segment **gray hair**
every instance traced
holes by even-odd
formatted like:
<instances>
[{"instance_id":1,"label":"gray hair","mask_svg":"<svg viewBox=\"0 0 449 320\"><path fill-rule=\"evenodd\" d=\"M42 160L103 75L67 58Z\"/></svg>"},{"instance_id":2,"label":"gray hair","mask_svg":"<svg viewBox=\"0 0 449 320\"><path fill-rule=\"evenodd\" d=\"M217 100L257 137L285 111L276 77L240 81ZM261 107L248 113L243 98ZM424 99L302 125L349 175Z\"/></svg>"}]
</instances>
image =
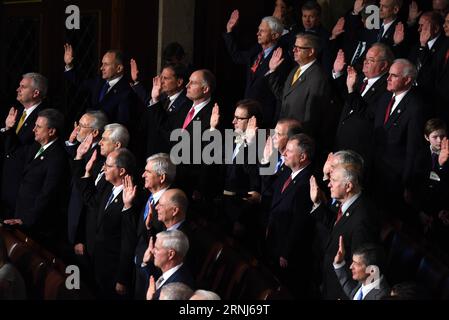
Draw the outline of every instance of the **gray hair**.
<instances>
[{"instance_id":1,"label":"gray hair","mask_svg":"<svg viewBox=\"0 0 449 320\"><path fill-rule=\"evenodd\" d=\"M277 18L273 16L265 16L261 21L267 23L271 31L280 35L282 35L284 28L284 26L282 22Z\"/></svg>"},{"instance_id":2,"label":"gray hair","mask_svg":"<svg viewBox=\"0 0 449 320\"><path fill-rule=\"evenodd\" d=\"M195 295L197 296L198 300L221 300L220 296L214 292L206 290L199 289L194 292L192 296Z\"/></svg>"},{"instance_id":3,"label":"gray hair","mask_svg":"<svg viewBox=\"0 0 449 320\"><path fill-rule=\"evenodd\" d=\"M176 230L166 231L160 232L156 235L157 239L160 239L161 246L166 249L173 249L180 258L184 259L185 255L186 255L189 248L189 241L186 235L182 231Z\"/></svg>"},{"instance_id":4,"label":"gray hair","mask_svg":"<svg viewBox=\"0 0 449 320\"><path fill-rule=\"evenodd\" d=\"M332 172L336 172L337 170L341 170L343 177L343 179L347 182L348 182L352 183L354 191L354 193L357 193L361 191L360 177L360 173L358 168L357 165L355 165L351 163L347 163L345 164L341 164L337 165Z\"/></svg>"},{"instance_id":5,"label":"gray hair","mask_svg":"<svg viewBox=\"0 0 449 320\"><path fill-rule=\"evenodd\" d=\"M100 134L104 131L104 127L107 125L108 121L106 114L104 112L97 110L91 110L84 113L87 115L92 118L92 122L90 125L91 129L95 130L99 130Z\"/></svg>"},{"instance_id":6,"label":"gray hair","mask_svg":"<svg viewBox=\"0 0 449 320\"><path fill-rule=\"evenodd\" d=\"M215 76L210 70L206 69L201 69L196 71L202 72L201 73L202 77L202 85L208 87L210 91L210 94L213 94L215 92L216 86L216 78Z\"/></svg>"},{"instance_id":7,"label":"gray hair","mask_svg":"<svg viewBox=\"0 0 449 320\"><path fill-rule=\"evenodd\" d=\"M189 298L193 295L193 291L190 287L183 283L179 282L175 282L164 285L161 289L159 300L189 300Z\"/></svg>"},{"instance_id":8,"label":"gray hair","mask_svg":"<svg viewBox=\"0 0 449 320\"><path fill-rule=\"evenodd\" d=\"M412 80L411 84L412 83L414 83L417 77L418 73L415 65L410 61L406 59L401 59L395 59L393 62L393 64L397 63L403 65L402 76L405 77L409 76Z\"/></svg>"},{"instance_id":9,"label":"gray hair","mask_svg":"<svg viewBox=\"0 0 449 320\"><path fill-rule=\"evenodd\" d=\"M176 167L171 160L169 155L165 153L159 153L151 156L147 159L146 163L152 162L152 167L153 171L155 171L158 176L165 174L166 178L166 181L168 185L172 184L175 179L176 175Z\"/></svg>"},{"instance_id":10,"label":"gray hair","mask_svg":"<svg viewBox=\"0 0 449 320\"><path fill-rule=\"evenodd\" d=\"M185 214L187 212L188 206L188 199L185 193L180 189L172 189L173 194L169 200L170 203L174 206L178 208L181 212Z\"/></svg>"},{"instance_id":11,"label":"gray hair","mask_svg":"<svg viewBox=\"0 0 449 320\"><path fill-rule=\"evenodd\" d=\"M353 165L356 170L358 171L359 177L359 182L361 182L363 178L364 170L364 160L362 156L356 152L352 150L340 150L334 154L334 157L337 157L336 163L337 165L344 164L349 164Z\"/></svg>"},{"instance_id":12,"label":"gray hair","mask_svg":"<svg viewBox=\"0 0 449 320\"><path fill-rule=\"evenodd\" d=\"M387 61L388 65L390 66L392 63L394 59L394 55L392 51L389 46L383 43L377 42L373 44L372 45L370 48L375 48L375 47L379 49L379 59L382 60Z\"/></svg>"},{"instance_id":13,"label":"gray hair","mask_svg":"<svg viewBox=\"0 0 449 320\"><path fill-rule=\"evenodd\" d=\"M45 98L47 94L48 88L48 79L44 76L42 74L36 73L27 73L22 76L24 78L28 78L32 80L32 86L34 90L38 90L41 98Z\"/></svg>"},{"instance_id":14,"label":"gray hair","mask_svg":"<svg viewBox=\"0 0 449 320\"><path fill-rule=\"evenodd\" d=\"M109 124L104 127L104 131L110 131L110 134L109 138L110 138L112 142L117 143L115 142L120 142L122 147L124 148L128 146L129 141L130 137L129 133L126 127L120 124L116 123L111 123L113 124Z\"/></svg>"}]
</instances>

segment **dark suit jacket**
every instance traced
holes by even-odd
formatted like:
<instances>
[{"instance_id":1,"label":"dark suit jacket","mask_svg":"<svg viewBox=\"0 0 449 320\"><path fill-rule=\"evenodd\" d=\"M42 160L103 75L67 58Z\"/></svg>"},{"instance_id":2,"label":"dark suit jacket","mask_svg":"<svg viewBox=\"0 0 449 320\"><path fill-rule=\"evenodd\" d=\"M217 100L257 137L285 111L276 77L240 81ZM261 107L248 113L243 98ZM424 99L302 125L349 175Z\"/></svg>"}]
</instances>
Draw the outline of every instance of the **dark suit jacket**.
<instances>
[{"instance_id":1,"label":"dark suit jacket","mask_svg":"<svg viewBox=\"0 0 449 320\"><path fill-rule=\"evenodd\" d=\"M285 175L275 183L273 199L271 207L268 225L267 245L273 260L278 263L280 257L287 259L289 264L297 262L299 257L304 257L303 254L311 250L304 244L309 243L311 229L309 215L312 205L310 198L310 190L309 180L312 173L311 164L300 172L290 183L283 193L281 193L282 188L288 176Z\"/></svg>"},{"instance_id":2,"label":"dark suit jacket","mask_svg":"<svg viewBox=\"0 0 449 320\"><path fill-rule=\"evenodd\" d=\"M132 283L133 265L133 261L135 244L132 239L135 232L135 217L129 211L122 211L123 207L122 192L117 196L107 208L106 206L112 190L112 185L108 183L102 192L98 192L94 184L93 178L78 178L77 184L82 194L84 203L96 211L96 230L94 258L95 273L96 279L103 289L107 291L114 291L115 285L118 282L129 287Z\"/></svg>"},{"instance_id":3,"label":"dark suit jacket","mask_svg":"<svg viewBox=\"0 0 449 320\"><path fill-rule=\"evenodd\" d=\"M357 152L362 156L366 163L365 167L369 167L371 162L372 152L373 131L375 110L379 99L386 91L386 81L387 75L384 75L373 84L363 98L360 93L361 83L359 82L352 93L347 96L338 124L334 147L335 151L349 149Z\"/></svg>"},{"instance_id":4,"label":"dark suit jacket","mask_svg":"<svg viewBox=\"0 0 449 320\"><path fill-rule=\"evenodd\" d=\"M269 62L273 53L279 46L275 46L269 55L261 61L256 71L252 73L251 68L257 59L258 56L263 50L261 46L257 45L246 51L239 50L234 39L232 32L230 33L223 33L223 36L226 47L234 63L239 64L246 65L247 69L246 84L244 98L254 99L260 102L262 106L263 125L269 128L275 124L276 107L277 105L276 97L271 91L265 75L269 70ZM289 63L285 62L279 67L279 75L283 81L288 73L289 67ZM284 59L287 54L284 49Z\"/></svg>"},{"instance_id":5,"label":"dark suit jacket","mask_svg":"<svg viewBox=\"0 0 449 320\"><path fill-rule=\"evenodd\" d=\"M89 79L82 82L79 80L75 69L70 69L72 70L64 72L65 78L72 82L89 95L89 102L88 109L100 110L106 113L107 116L110 123L120 123L124 125L129 125L134 120L138 119L140 114L140 106L136 95L130 86L125 76L122 77L118 83L113 86L100 102L99 97L103 86L105 82L100 76L93 79ZM80 114L84 113L85 110L80 110Z\"/></svg>"},{"instance_id":6,"label":"dark suit jacket","mask_svg":"<svg viewBox=\"0 0 449 320\"><path fill-rule=\"evenodd\" d=\"M68 161L64 150L59 141L55 141L38 157L35 160L34 157L40 148L40 145L36 143L29 147L27 162L23 171L16 202L15 217L23 221L23 227L39 240L48 241L60 239L62 237L64 228L64 211L67 205L68 181L67 174L68 170Z\"/></svg>"},{"instance_id":7,"label":"dark suit jacket","mask_svg":"<svg viewBox=\"0 0 449 320\"><path fill-rule=\"evenodd\" d=\"M357 292L361 286L361 284L353 280L351 274L346 266L335 270L338 279L344 291L348 298L352 300ZM363 297L363 300L379 300L386 296L389 296L390 292L390 288L384 276L380 280L379 288L375 288L370 291L367 295Z\"/></svg>"},{"instance_id":8,"label":"dark suit jacket","mask_svg":"<svg viewBox=\"0 0 449 320\"><path fill-rule=\"evenodd\" d=\"M194 290L195 290L195 281L190 271L186 266L187 265L183 264L180 269L179 269L170 277L164 282L163 286L157 290L156 291L153 300L158 300L159 298L161 289L166 285L170 283L179 282L186 284L188 286Z\"/></svg>"},{"instance_id":9,"label":"dark suit jacket","mask_svg":"<svg viewBox=\"0 0 449 320\"><path fill-rule=\"evenodd\" d=\"M322 204L311 213L319 223L327 228L329 234L328 239L323 239L325 250L322 267L323 271L323 296L327 299L347 299L343 291L336 276L333 265L334 258L338 250L339 242L339 237L343 236L346 254L344 259L348 265L352 262L352 254L355 249L366 243L377 243L379 240L379 218L376 217L371 203L362 195L349 207L338 223L334 225L336 216L334 211Z\"/></svg>"},{"instance_id":10,"label":"dark suit jacket","mask_svg":"<svg viewBox=\"0 0 449 320\"><path fill-rule=\"evenodd\" d=\"M2 175L1 196L1 204L2 211L1 215L6 218L12 216L15 208L17 195L23 170L27 159L27 153L29 146L35 144L35 138L33 130L39 112L45 108L45 104L41 103L28 117L25 121L17 135L16 132L16 127L12 128L4 133L0 133L4 139L4 147ZM18 119L24 110L22 106L18 111Z\"/></svg>"},{"instance_id":11,"label":"dark suit jacket","mask_svg":"<svg viewBox=\"0 0 449 320\"><path fill-rule=\"evenodd\" d=\"M446 37L444 45L445 49L438 52L432 61L432 70L435 74L434 91L433 89L434 100L436 104L436 112L437 116L441 118L448 124L449 122L449 95L447 94L449 91L449 62L446 62L445 57L449 49L449 38Z\"/></svg>"},{"instance_id":12,"label":"dark suit jacket","mask_svg":"<svg viewBox=\"0 0 449 320\"><path fill-rule=\"evenodd\" d=\"M395 188L391 191L401 190L405 187L411 187L414 183L414 177L416 177L416 171L420 164L420 159L416 156L422 151L423 133L423 109L421 100L413 88L405 96L390 116L386 124L384 124L386 109L393 94L389 93L385 94L379 101L375 116L374 128L375 166L376 178L383 186L383 188Z\"/></svg>"}]
</instances>

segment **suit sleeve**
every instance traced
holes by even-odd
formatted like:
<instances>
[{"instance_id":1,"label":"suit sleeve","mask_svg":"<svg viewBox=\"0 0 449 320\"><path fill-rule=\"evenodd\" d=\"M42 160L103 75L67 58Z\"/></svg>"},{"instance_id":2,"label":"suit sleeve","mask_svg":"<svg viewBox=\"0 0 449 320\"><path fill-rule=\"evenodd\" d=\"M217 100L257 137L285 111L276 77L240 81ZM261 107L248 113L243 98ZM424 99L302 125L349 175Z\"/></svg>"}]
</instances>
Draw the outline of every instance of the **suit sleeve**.
<instances>
[{"instance_id":1,"label":"suit sleeve","mask_svg":"<svg viewBox=\"0 0 449 320\"><path fill-rule=\"evenodd\" d=\"M334 269L340 284L344 292L347 296L347 297L351 299L352 292L357 288L358 283L352 279L352 278L348 269L346 265L338 269Z\"/></svg>"},{"instance_id":2,"label":"suit sleeve","mask_svg":"<svg viewBox=\"0 0 449 320\"><path fill-rule=\"evenodd\" d=\"M237 64L250 65L252 61L251 62L251 57L257 54L258 50L254 48L250 50L246 51L239 50L235 41L233 33L232 32L230 33L223 33L223 37L227 50L231 57L234 63Z\"/></svg>"}]
</instances>

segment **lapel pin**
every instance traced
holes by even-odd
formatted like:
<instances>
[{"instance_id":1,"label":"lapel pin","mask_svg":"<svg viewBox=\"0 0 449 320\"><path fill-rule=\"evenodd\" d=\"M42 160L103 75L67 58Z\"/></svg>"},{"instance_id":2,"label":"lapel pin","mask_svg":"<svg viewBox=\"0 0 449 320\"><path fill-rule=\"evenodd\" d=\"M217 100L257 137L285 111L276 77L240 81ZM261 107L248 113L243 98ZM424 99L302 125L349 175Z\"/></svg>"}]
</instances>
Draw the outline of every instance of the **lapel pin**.
<instances>
[{"instance_id":1,"label":"lapel pin","mask_svg":"<svg viewBox=\"0 0 449 320\"><path fill-rule=\"evenodd\" d=\"M42 156L41 155L40 160L44 160L44 156Z\"/></svg>"},{"instance_id":2,"label":"lapel pin","mask_svg":"<svg viewBox=\"0 0 449 320\"><path fill-rule=\"evenodd\" d=\"M349 215L349 213L346 213L345 216L348 217Z\"/></svg>"},{"instance_id":3,"label":"lapel pin","mask_svg":"<svg viewBox=\"0 0 449 320\"><path fill-rule=\"evenodd\" d=\"M353 112L353 109L351 109L349 113L350 114L354 113Z\"/></svg>"},{"instance_id":4,"label":"lapel pin","mask_svg":"<svg viewBox=\"0 0 449 320\"><path fill-rule=\"evenodd\" d=\"M116 204L118 201L117 197L114 201Z\"/></svg>"},{"instance_id":5,"label":"lapel pin","mask_svg":"<svg viewBox=\"0 0 449 320\"><path fill-rule=\"evenodd\" d=\"M401 113L401 111L399 108L397 112L399 113L397 114Z\"/></svg>"}]
</instances>

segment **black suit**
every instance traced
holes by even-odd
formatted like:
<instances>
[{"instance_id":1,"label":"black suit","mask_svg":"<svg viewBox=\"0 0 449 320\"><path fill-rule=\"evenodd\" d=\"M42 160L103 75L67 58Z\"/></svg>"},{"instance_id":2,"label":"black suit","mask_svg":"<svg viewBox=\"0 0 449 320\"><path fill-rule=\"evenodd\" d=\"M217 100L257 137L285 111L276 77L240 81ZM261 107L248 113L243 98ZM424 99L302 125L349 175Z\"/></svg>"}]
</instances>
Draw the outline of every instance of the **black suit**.
<instances>
[{"instance_id":1,"label":"black suit","mask_svg":"<svg viewBox=\"0 0 449 320\"><path fill-rule=\"evenodd\" d=\"M323 275L322 292L324 298L329 299L346 299L347 297L343 291L334 271L333 262L339 246L339 237L343 236L345 248L345 260L348 265L352 263L352 254L355 249L366 243L377 243L379 240L379 224L378 217L376 217L371 204L364 196L360 196L355 202L351 204L339 221L334 225L336 216L334 211L322 204L311 213L317 221L329 231L329 235L328 239L322 239L325 250L322 268Z\"/></svg>"},{"instance_id":2,"label":"black suit","mask_svg":"<svg viewBox=\"0 0 449 320\"><path fill-rule=\"evenodd\" d=\"M68 180L67 176L68 168L68 162L64 148L60 145L59 141L55 141L39 156L35 160L34 158L41 146L37 143L29 147L27 159L28 160L23 171L16 202L15 218L23 220L23 227L38 241L42 241L44 246L47 245L53 247L60 242L64 234L64 220L68 188Z\"/></svg>"},{"instance_id":3,"label":"black suit","mask_svg":"<svg viewBox=\"0 0 449 320\"><path fill-rule=\"evenodd\" d=\"M365 168L369 169L371 165L373 133L374 121L374 116L378 101L386 92L386 81L387 75L385 74L372 85L362 98L360 90L363 83L359 81L354 90L346 99L338 124L334 147L334 151L345 150L353 150L359 153L365 161Z\"/></svg>"},{"instance_id":4,"label":"black suit","mask_svg":"<svg viewBox=\"0 0 449 320\"><path fill-rule=\"evenodd\" d=\"M271 92L265 75L269 70L269 63L274 51L278 48L277 44L267 56L262 58L255 72L250 69L258 59L258 56L263 50L261 46L257 45L246 51L242 51L237 48L232 32L230 33L224 33L223 36L226 47L234 63L239 64L246 65L247 68L246 85L244 97L250 99L254 99L260 102L262 107L263 126L270 128L276 123L276 111L277 103L276 96ZM290 66L286 60L279 68L280 76L284 82ZM284 59L288 54L284 51Z\"/></svg>"},{"instance_id":5,"label":"black suit","mask_svg":"<svg viewBox=\"0 0 449 320\"><path fill-rule=\"evenodd\" d=\"M282 191L285 181L291 176L285 175L281 176L275 184L273 198L269 218L266 241L269 260L273 266L276 273L283 279L290 290L293 290L294 294L300 296L307 296L309 293L310 278L299 275L310 274L311 270L309 265L303 261L310 260L311 252L311 244L310 240L313 234L312 221L309 214L312 207L312 203L310 199L310 190L309 180L312 173L311 164L302 170L289 184L283 192ZM288 261L288 267L282 270L279 265L281 257Z\"/></svg>"},{"instance_id":6,"label":"black suit","mask_svg":"<svg viewBox=\"0 0 449 320\"><path fill-rule=\"evenodd\" d=\"M449 63L446 59L447 52L449 51L449 38L446 37L444 46L446 50L442 50L436 55L434 60L432 60L432 70L435 74L434 91L433 89L434 100L436 103L436 113L438 117L442 119L449 125L449 95L447 94L449 91Z\"/></svg>"},{"instance_id":7,"label":"black suit","mask_svg":"<svg viewBox=\"0 0 449 320\"><path fill-rule=\"evenodd\" d=\"M160 295L161 289L166 285L170 283L180 282L181 283L185 284L194 290L195 290L195 282L193 277L189 270L184 263L176 272L167 279L161 287L157 290L156 291L153 297L153 300L158 300Z\"/></svg>"},{"instance_id":8,"label":"black suit","mask_svg":"<svg viewBox=\"0 0 449 320\"><path fill-rule=\"evenodd\" d=\"M411 89L404 97L391 114L384 125L384 121L387 107L392 96L392 93L385 94L379 101L375 116L374 131L374 154L375 187L378 202L380 201L379 205L397 203L403 199L402 195L405 188L409 190L413 189L416 185L417 171L422 163L421 154L423 143L423 110L421 101L414 89Z\"/></svg>"},{"instance_id":9,"label":"black suit","mask_svg":"<svg viewBox=\"0 0 449 320\"><path fill-rule=\"evenodd\" d=\"M23 170L26 163L27 152L29 146L35 144L35 136L33 130L39 112L44 109L44 105L41 103L27 118L18 133L16 135L16 126L1 134L4 141L4 148L2 173L1 177L2 181L1 190L1 216L4 218L8 218L13 215L16 204L16 200ZM18 110L17 123L18 123L24 109L23 107Z\"/></svg>"},{"instance_id":10,"label":"black suit","mask_svg":"<svg viewBox=\"0 0 449 320\"><path fill-rule=\"evenodd\" d=\"M93 256L95 272L95 276L97 283L100 297L107 298L112 298L116 297L115 288L116 283L120 283L126 286L129 292L132 292L131 288L132 282L134 249L135 245L133 234L135 231L135 218L131 211L122 211L123 207L122 192L120 192L110 204L106 207L113 187L109 183L101 193L97 191L92 178L80 178L77 182L83 197L85 204L95 209L97 213L96 218L96 226L95 249Z\"/></svg>"}]
</instances>

